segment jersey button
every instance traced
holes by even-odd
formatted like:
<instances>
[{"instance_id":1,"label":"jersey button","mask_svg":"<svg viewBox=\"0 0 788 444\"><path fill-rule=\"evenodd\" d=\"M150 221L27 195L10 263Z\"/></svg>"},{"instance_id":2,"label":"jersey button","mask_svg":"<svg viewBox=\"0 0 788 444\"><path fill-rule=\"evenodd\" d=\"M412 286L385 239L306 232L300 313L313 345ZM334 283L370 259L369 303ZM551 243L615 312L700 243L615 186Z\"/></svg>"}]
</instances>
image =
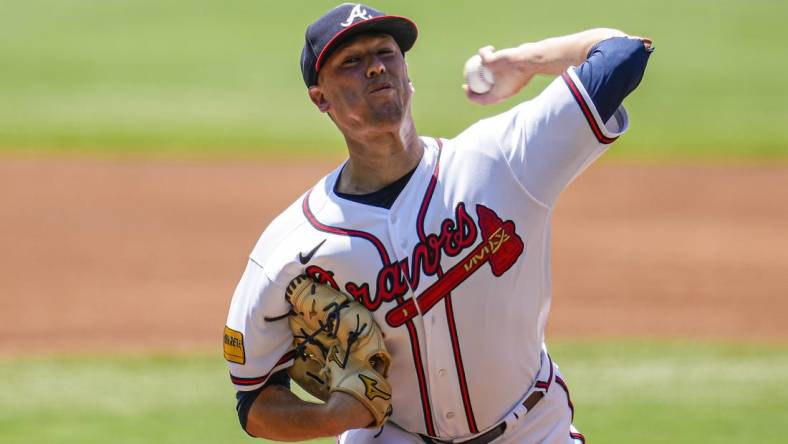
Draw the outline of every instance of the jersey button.
<instances>
[{"instance_id":1,"label":"jersey button","mask_svg":"<svg viewBox=\"0 0 788 444\"><path fill-rule=\"evenodd\" d=\"M440 369L438 370L438 374L441 378L442 377L446 376L447 372L445 369Z\"/></svg>"},{"instance_id":2,"label":"jersey button","mask_svg":"<svg viewBox=\"0 0 788 444\"><path fill-rule=\"evenodd\" d=\"M454 416L454 412L451 412L451 411L447 413L446 416L447 419L452 419Z\"/></svg>"}]
</instances>

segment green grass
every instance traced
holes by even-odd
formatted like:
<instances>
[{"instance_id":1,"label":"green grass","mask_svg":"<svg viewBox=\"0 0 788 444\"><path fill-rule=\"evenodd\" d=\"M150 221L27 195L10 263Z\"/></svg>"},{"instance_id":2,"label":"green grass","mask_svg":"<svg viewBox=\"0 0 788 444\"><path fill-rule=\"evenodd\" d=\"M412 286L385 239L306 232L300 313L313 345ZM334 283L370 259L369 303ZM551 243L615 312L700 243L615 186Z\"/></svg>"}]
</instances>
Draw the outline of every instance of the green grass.
<instances>
[{"instance_id":1,"label":"green grass","mask_svg":"<svg viewBox=\"0 0 788 444\"><path fill-rule=\"evenodd\" d=\"M308 101L297 63L305 26L336 1L278 2L239 0L233 2L156 0L32 0L4 4L0 25L0 151L122 153L225 156L302 152L310 155L342 152L342 141L328 119L320 115ZM609 26L654 38L657 49L641 87L628 101L633 126L611 155L629 158L702 158L767 159L788 156L788 84L780 79L788 67L783 48L788 32L782 22L788 11L788 3L769 0L628 1L603 0L595 2L567 0L558 5L548 2L494 1L480 8L472 2L426 2L409 0L386 2L379 7L414 18L420 27L420 40L407 58L417 90L413 106L420 133L452 136L476 120L513 104L484 108L468 103L460 92L462 62L479 47L488 43L504 47L597 26ZM546 83L542 78L518 98L531 97Z\"/></svg>"},{"instance_id":2,"label":"green grass","mask_svg":"<svg viewBox=\"0 0 788 444\"><path fill-rule=\"evenodd\" d=\"M571 388L576 410L575 424L589 437L589 442L608 443L784 443L781 425L788 414L788 346L730 345L685 342L621 341L596 343L562 342L551 347L552 356L558 361ZM233 394L222 359L209 354L170 357L154 356L29 358L0 360L0 443L41 443L216 443L253 442L238 427ZM333 438L317 442L332 443Z\"/></svg>"},{"instance_id":3,"label":"green grass","mask_svg":"<svg viewBox=\"0 0 788 444\"><path fill-rule=\"evenodd\" d=\"M571 388L577 409L575 424L594 442L607 443L780 443L786 441L781 426L788 414L788 348L783 347L718 345L683 343L630 342L601 344L590 342L586 344L567 344L553 349Z\"/></svg>"}]
</instances>

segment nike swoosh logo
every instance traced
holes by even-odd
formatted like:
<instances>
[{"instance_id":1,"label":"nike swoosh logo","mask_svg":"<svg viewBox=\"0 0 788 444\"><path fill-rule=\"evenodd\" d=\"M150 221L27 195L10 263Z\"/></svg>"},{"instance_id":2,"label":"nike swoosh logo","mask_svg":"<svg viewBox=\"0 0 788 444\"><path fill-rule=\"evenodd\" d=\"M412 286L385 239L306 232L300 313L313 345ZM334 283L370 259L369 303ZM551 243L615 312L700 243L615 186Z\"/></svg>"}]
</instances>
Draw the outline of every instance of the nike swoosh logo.
<instances>
[{"instance_id":1,"label":"nike swoosh logo","mask_svg":"<svg viewBox=\"0 0 788 444\"><path fill-rule=\"evenodd\" d=\"M310 251L305 255L300 252L299 252L298 256L299 260L302 265L306 265L311 259L312 257L317 251L324 243L327 240L325 239L318 244Z\"/></svg>"}]
</instances>

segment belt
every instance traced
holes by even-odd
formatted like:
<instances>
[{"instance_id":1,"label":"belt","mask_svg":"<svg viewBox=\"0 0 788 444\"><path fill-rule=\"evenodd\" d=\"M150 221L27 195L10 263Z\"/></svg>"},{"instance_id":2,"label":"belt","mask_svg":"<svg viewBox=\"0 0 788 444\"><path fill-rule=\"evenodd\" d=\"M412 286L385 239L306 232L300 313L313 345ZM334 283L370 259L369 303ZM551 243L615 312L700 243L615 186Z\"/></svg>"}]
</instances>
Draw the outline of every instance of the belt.
<instances>
[{"instance_id":1,"label":"belt","mask_svg":"<svg viewBox=\"0 0 788 444\"><path fill-rule=\"evenodd\" d=\"M507 425L506 421L504 420L486 432L480 435L464 441L450 441L419 434L419 435L426 444L487 444L499 437L506 431ZM529 411L543 398L545 392L539 391L535 391L523 401L521 405ZM515 413L516 418L519 419L519 416Z\"/></svg>"}]
</instances>

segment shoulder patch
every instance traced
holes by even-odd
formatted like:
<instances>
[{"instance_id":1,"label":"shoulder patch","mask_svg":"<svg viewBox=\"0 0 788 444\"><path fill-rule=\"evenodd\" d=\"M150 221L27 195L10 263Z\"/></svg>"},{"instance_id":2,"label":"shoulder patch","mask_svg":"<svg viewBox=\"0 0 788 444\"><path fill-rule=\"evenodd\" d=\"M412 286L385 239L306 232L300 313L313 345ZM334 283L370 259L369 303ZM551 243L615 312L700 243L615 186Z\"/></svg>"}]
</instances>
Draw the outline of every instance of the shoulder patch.
<instances>
[{"instance_id":1,"label":"shoulder patch","mask_svg":"<svg viewBox=\"0 0 788 444\"><path fill-rule=\"evenodd\" d=\"M224 332L224 357L227 361L239 364L245 364L245 355L243 339L243 333L232 329L225 325Z\"/></svg>"}]
</instances>

